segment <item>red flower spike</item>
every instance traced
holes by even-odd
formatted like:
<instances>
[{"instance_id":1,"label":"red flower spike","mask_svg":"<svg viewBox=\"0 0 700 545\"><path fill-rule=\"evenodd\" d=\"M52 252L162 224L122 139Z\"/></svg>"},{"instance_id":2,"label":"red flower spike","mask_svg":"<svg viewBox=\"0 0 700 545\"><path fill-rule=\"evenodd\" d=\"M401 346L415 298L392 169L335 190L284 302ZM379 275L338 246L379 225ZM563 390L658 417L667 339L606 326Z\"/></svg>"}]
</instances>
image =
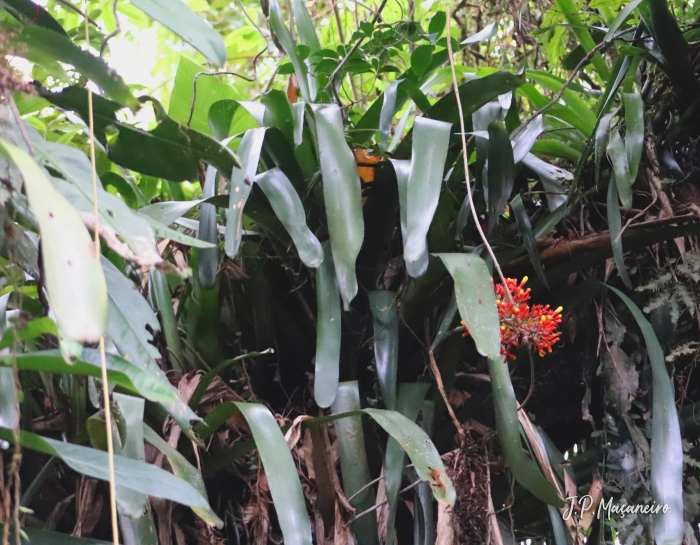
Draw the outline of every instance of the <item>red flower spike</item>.
<instances>
[{"instance_id":1,"label":"red flower spike","mask_svg":"<svg viewBox=\"0 0 700 545\"><path fill-rule=\"evenodd\" d=\"M515 279L507 278L505 287L501 284L494 285L497 305L501 327L501 354L511 359L516 359L511 350L521 344L527 344L533 352L537 352L541 357L552 352L552 346L559 341L560 333L556 331L562 320L561 316L562 308L551 310L549 305L529 305L530 289L524 287L529 278L525 277L519 282ZM506 286L512 298L507 297ZM467 336L469 332L465 332L462 336Z\"/></svg>"}]
</instances>

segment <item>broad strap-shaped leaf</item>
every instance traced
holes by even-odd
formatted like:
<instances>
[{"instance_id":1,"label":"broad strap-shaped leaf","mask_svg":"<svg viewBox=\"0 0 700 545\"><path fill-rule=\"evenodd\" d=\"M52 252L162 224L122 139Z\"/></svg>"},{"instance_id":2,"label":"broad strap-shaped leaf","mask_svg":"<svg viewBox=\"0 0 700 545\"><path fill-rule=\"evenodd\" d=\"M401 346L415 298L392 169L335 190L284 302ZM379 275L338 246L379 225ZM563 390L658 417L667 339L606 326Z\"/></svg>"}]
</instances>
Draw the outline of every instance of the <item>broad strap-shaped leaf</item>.
<instances>
[{"instance_id":1,"label":"broad strap-shaped leaf","mask_svg":"<svg viewBox=\"0 0 700 545\"><path fill-rule=\"evenodd\" d=\"M353 154L346 143L341 112L337 105L327 105L315 104L311 106L315 116L317 135L317 145L320 156L321 170L328 227L339 288L346 311L357 293L358 288L355 268L355 264L364 236L364 229L360 178Z\"/></svg>"},{"instance_id":2,"label":"broad strap-shaped leaf","mask_svg":"<svg viewBox=\"0 0 700 545\"><path fill-rule=\"evenodd\" d=\"M446 472L444 465L439 454L427 434L416 424L398 412L379 409L366 409L362 411L369 415L394 439L402 446L410 458L419 477L430 484L434 496L438 501L453 505L456 499L456 492L452 483Z\"/></svg>"},{"instance_id":3,"label":"broad strap-shaped leaf","mask_svg":"<svg viewBox=\"0 0 700 545\"><path fill-rule=\"evenodd\" d=\"M15 379L15 373L12 366L0 368L0 426L13 429L18 427L20 423L20 408ZM0 329L3 333L3 341L6 333L13 334L14 330L5 331L6 325L6 317L7 305L11 294L9 293L0 298Z\"/></svg>"},{"instance_id":4,"label":"broad strap-shaped leaf","mask_svg":"<svg viewBox=\"0 0 700 545\"><path fill-rule=\"evenodd\" d=\"M397 97L399 86L403 80L398 79L393 81L388 85L383 94L383 104L381 110L379 121L379 132L380 136L379 145L382 152L387 150L389 135L392 123L396 110Z\"/></svg>"},{"instance_id":5,"label":"broad strap-shaped leaf","mask_svg":"<svg viewBox=\"0 0 700 545\"><path fill-rule=\"evenodd\" d=\"M322 243L324 255L323 260L316 272L317 310L317 330L314 383L314 398L317 404L323 408L329 407L335 399L338 386L339 376L341 333L341 305L334 264L329 240Z\"/></svg>"},{"instance_id":6,"label":"broad strap-shaped leaf","mask_svg":"<svg viewBox=\"0 0 700 545\"><path fill-rule=\"evenodd\" d=\"M641 94L637 92L631 93L622 93L622 97L625 110L625 124L626 128L625 137L625 147L627 154L627 160L630 180L632 184L636 179L641 159L645 132L644 113L644 106Z\"/></svg>"},{"instance_id":7,"label":"broad strap-shaped leaf","mask_svg":"<svg viewBox=\"0 0 700 545\"><path fill-rule=\"evenodd\" d=\"M498 72L488 76L472 80L460 85L458 89L464 115L466 119L471 119L471 114L488 102L521 86L525 82L524 75L518 75L505 72ZM459 123L459 115L454 90L436 102L424 115L428 118L451 123ZM394 156L398 159L408 159L411 150L413 137L412 130L396 149Z\"/></svg>"},{"instance_id":8,"label":"broad strap-shaped leaf","mask_svg":"<svg viewBox=\"0 0 700 545\"><path fill-rule=\"evenodd\" d=\"M612 286L608 286L626 305L635 319L642 333L646 345L653 376L651 448L651 481L652 497L656 505L668 505L669 509L653 515L653 527L655 543L662 545L678 544L683 541L684 528L683 509L683 451L678 416L676 409L673 385L665 361L663 351L652 326L634 302L622 292Z\"/></svg>"},{"instance_id":9,"label":"broad strap-shaped leaf","mask_svg":"<svg viewBox=\"0 0 700 545\"><path fill-rule=\"evenodd\" d=\"M499 23L490 23L481 30L474 34L468 37L463 41L462 40L461 45L467 45L484 41L489 40L496 35L499 29Z\"/></svg>"},{"instance_id":10,"label":"broad strap-shaped leaf","mask_svg":"<svg viewBox=\"0 0 700 545\"><path fill-rule=\"evenodd\" d=\"M116 355L108 354L106 360L108 376L110 384L117 385L148 400L168 406L175 406L179 396L171 387L138 366ZM71 364L66 363L58 350L51 350L17 354L17 365L18 369L57 374L71 374L81 376L90 376L98 378L102 375L99 357L94 349L85 349L82 357ZM12 360L7 357L0 360L0 367L12 367Z\"/></svg>"},{"instance_id":11,"label":"broad strap-shaped leaf","mask_svg":"<svg viewBox=\"0 0 700 545\"><path fill-rule=\"evenodd\" d=\"M136 262L142 266L151 266L161 263L162 259L157 249L155 235L150 225L119 198L104 190L101 184L98 184L99 221L102 238L123 257ZM43 139L33 127L27 126L37 160L42 164L59 173L66 181L53 178L54 185L59 191L80 213L85 223L94 223L94 205L90 162L83 152L73 147L47 141Z\"/></svg>"},{"instance_id":12,"label":"broad strap-shaped leaf","mask_svg":"<svg viewBox=\"0 0 700 545\"><path fill-rule=\"evenodd\" d=\"M620 277L628 288L632 290L632 284L627 272L624 260L624 254L622 246L622 240L620 236L622 226L621 221L621 216L618 203L618 193L616 180L616 176L613 172L610 177L607 195L607 213L608 225L614 261Z\"/></svg>"},{"instance_id":13,"label":"broad strap-shaped leaf","mask_svg":"<svg viewBox=\"0 0 700 545\"><path fill-rule=\"evenodd\" d=\"M213 248L203 248L197 250L197 273L200 284L205 288L212 288L215 284L219 266L219 255L216 206L212 204L201 204L200 209L198 239L213 244ZM207 199L215 196L217 181L217 170L210 165L207 169L205 181L203 189L203 198Z\"/></svg>"},{"instance_id":14,"label":"broad strap-shaped leaf","mask_svg":"<svg viewBox=\"0 0 700 545\"><path fill-rule=\"evenodd\" d=\"M632 208L632 185L633 181L630 177L630 173L625 145L617 129L613 128L610 133L610 138L607 146L607 150L613 169L616 178L618 194L623 207L628 208Z\"/></svg>"},{"instance_id":15,"label":"broad strap-shaped leaf","mask_svg":"<svg viewBox=\"0 0 700 545\"><path fill-rule=\"evenodd\" d=\"M594 142L595 181L597 185L599 181L600 175L600 165L603 157L606 153L610 137L610 123L616 112L610 112L601 117L599 122L596 128Z\"/></svg>"},{"instance_id":16,"label":"broad strap-shaped leaf","mask_svg":"<svg viewBox=\"0 0 700 545\"><path fill-rule=\"evenodd\" d=\"M188 483L200 493L203 497L207 498L207 492L201 474L178 450L174 448L147 425L142 421L138 423L142 428L142 437L149 443L158 449L165 455L172 470L175 475ZM204 521L211 526L221 527L224 523L208 505L206 508L194 507L191 509Z\"/></svg>"},{"instance_id":17,"label":"broad strap-shaped leaf","mask_svg":"<svg viewBox=\"0 0 700 545\"><path fill-rule=\"evenodd\" d=\"M280 90L272 90L262 96L260 100L265 108L263 116L263 123L265 127L273 127L279 129L284 135L290 144L294 141L294 118L291 106L285 92Z\"/></svg>"},{"instance_id":18,"label":"broad strap-shaped leaf","mask_svg":"<svg viewBox=\"0 0 700 545\"><path fill-rule=\"evenodd\" d=\"M334 422L337 437L338 453L342 472L343 490L351 505L360 513L370 508L374 504L373 489L369 484L371 480L367 458L365 440L361 416L361 410L359 390L357 381L340 382L335 400L331 408L331 414L339 416L348 413L354 413L354 416L341 417ZM352 523L352 528L357 538L359 543L378 544L376 513L372 512Z\"/></svg>"},{"instance_id":19,"label":"broad strap-shaped leaf","mask_svg":"<svg viewBox=\"0 0 700 545\"><path fill-rule=\"evenodd\" d=\"M83 50L73 43L68 37L49 29L34 25L23 27L22 32L12 40L18 44L13 50L13 54L23 56L36 52L72 66L80 73L93 81L104 91L106 96L136 111L140 106L139 101L135 98L130 89L119 75L105 63L103 59Z\"/></svg>"},{"instance_id":20,"label":"broad strap-shaped leaf","mask_svg":"<svg viewBox=\"0 0 700 545\"><path fill-rule=\"evenodd\" d=\"M157 359L162 358L160 353L153 343L153 333L160 331L160 325L157 318L150 305L139 292L137 286L125 276L107 259L102 256L102 264L107 284L108 296L108 319L107 332L121 354L129 361L133 362L136 366L164 379L164 375L156 363Z\"/></svg>"},{"instance_id":21,"label":"broad strap-shaped leaf","mask_svg":"<svg viewBox=\"0 0 700 545\"><path fill-rule=\"evenodd\" d=\"M408 182L411 171L411 160L388 159L393 167L397 183L399 196L400 221L400 225L402 237L402 242L405 248L407 237L408 228L407 225L407 206Z\"/></svg>"},{"instance_id":22,"label":"broad strap-shaped leaf","mask_svg":"<svg viewBox=\"0 0 700 545\"><path fill-rule=\"evenodd\" d=\"M179 332L178 323L175 314L170 287L165 273L159 270L152 269L149 274L149 289L156 308L159 312L162 325L162 331L165 336L168 350L170 354L173 367L179 371L183 371L185 363L185 359L183 354Z\"/></svg>"},{"instance_id":23,"label":"broad strap-shaped leaf","mask_svg":"<svg viewBox=\"0 0 700 545\"><path fill-rule=\"evenodd\" d=\"M515 479L538 498L551 505L561 506L565 503L559 496L556 489L544 476L534 460L527 456L521 445L520 426L517 414L517 404L508 368L501 353L501 336L499 320L492 280L485 262L476 254L438 254L455 282L455 292L461 317L475 342L477 350L489 359L489 367L496 417L496 428L502 444L507 463Z\"/></svg>"},{"instance_id":24,"label":"broad strap-shaped leaf","mask_svg":"<svg viewBox=\"0 0 700 545\"><path fill-rule=\"evenodd\" d=\"M489 136L488 155L488 220L489 232L493 229L504 210L513 188L515 173L513 153L513 149L507 132L502 122L494 121L488 127Z\"/></svg>"},{"instance_id":25,"label":"broad strap-shaped leaf","mask_svg":"<svg viewBox=\"0 0 700 545\"><path fill-rule=\"evenodd\" d=\"M521 160L524 164L539 176L545 189L548 207L552 211L556 210L567 201L567 197L565 193L566 189L561 182L571 182L574 178L572 173L559 167L550 164L540 159L530 152Z\"/></svg>"},{"instance_id":26,"label":"broad strap-shaped leaf","mask_svg":"<svg viewBox=\"0 0 700 545\"><path fill-rule=\"evenodd\" d=\"M408 273L414 277L422 276L427 269L428 259L427 234L438 204L450 135L451 124L424 118L416 118L414 126L413 152L411 162L411 172L407 183L406 216L407 233L404 256Z\"/></svg>"},{"instance_id":27,"label":"broad strap-shaped leaf","mask_svg":"<svg viewBox=\"0 0 700 545\"><path fill-rule=\"evenodd\" d=\"M391 436L387 443L385 458L385 490L389 508L389 512L387 524L387 544L395 543L396 530L395 521L398 495L404 470L404 462L406 454L402 446ZM429 384L403 383L399 386L398 395L398 401L395 409L410 421L415 422L429 388Z\"/></svg>"},{"instance_id":28,"label":"broad strap-shaped leaf","mask_svg":"<svg viewBox=\"0 0 700 545\"><path fill-rule=\"evenodd\" d=\"M169 500L192 507L209 508L207 500L190 484L170 473L152 464L115 455L114 462L115 484L146 495ZM47 438L25 431L20 431L19 444L24 448L57 457L72 469L77 472L96 479L109 481L108 454L99 450ZM0 439L14 444L15 440L14 431L0 427Z\"/></svg>"},{"instance_id":29,"label":"broad strap-shaped leaf","mask_svg":"<svg viewBox=\"0 0 700 545\"><path fill-rule=\"evenodd\" d=\"M117 485L116 490L116 499L121 530L121 537L126 545L158 545L158 540L150 503L148 496L140 492ZM118 393L113 393L115 403L117 403L126 428L126 437L123 445L115 450L115 454L135 460L145 462L145 452L143 440L143 431L144 400Z\"/></svg>"},{"instance_id":30,"label":"broad strap-shaped leaf","mask_svg":"<svg viewBox=\"0 0 700 545\"><path fill-rule=\"evenodd\" d=\"M30 0L0 0L0 7L6 9L10 14L21 22L26 25L35 25L58 33L63 36L68 37L67 33L54 17L43 7Z\"/></svg>"},{"instance_id":31,"label":"broad strap-shaped leaf","mask_svg":"<svg viewBox=\"0 0 700 545\"><path fill-rule=\"evenodd\" d=\"M26 527L22 529L28 540L31 545L110 545L113 543L90 538L79 538L66 534L35 529ZM10 542L14 543L15 538L14 527L10 531ZM4 530L4 525L0 523L0 532Z\"/></svg>"},{"instance_id":32,"label":"broad strap-shaped leaf","mask_svg":"<svg viewBox=\"0 0 700 545\"><path fill-rule=\"evenodd\" d=\"M266 475L282 533L285 545L312 545L311 527L304 497L294 461L288 446L276 421L268 409L262 405L254 403L235 403L245 418L251 430Z\"/></svg>"},{"instance_id":33,"label":"broad strap-shaped leaf","mask_svg":"<svg viewBox=\"0 0 700 545\"><path fill-rule=\"evenodd\" d=\"M206 199L196 199L184 201L167 201L150 204L139 209L139 213L148 217L149 222L153 225L161 224L164 228L174 223L178 220L190 210L203 203L214 204L217 206L225 206L226 199L225 196L217 196ZM208 242L207 246L212 246Z\"/></svg>"},{"instance_id":34,"label":"broad strap-shaped leaf","mask_svg":"<svg viewBox=\"0 0 700 545\"><path fill-rule=\"evenodd\" d=\"M104 145L111 160L121 166L148 175L164 178L171 181L196 180L199 174L199 162L202 161L213 166L228 179L233 168L240 164L236 155L211 137L182 125L167 116L161 105L153 99L141 99L151 101L156 115L157 125L152 131L145 131L117 120L116 113L121 108L120 104L96 95L93 97L94 109L95 136ZM43 88L39 88L39 94L54 105L64 109L75 111L87 122L88 118L87 103L87 90L76 87L68 87L54 94ZM111 125L119 131L117 137L107 140L104 129Z\"/></svg>"},{"instance_id":35,"label":"broad strap-shaped leaf","mask_svg":"<svg viewBox=\"0 0 700 545\"><path fill-rule=\"evenodd\" d=\"M522 200L522 196L519 194L511 200L510 205L516 220L520 235L538 277L547 288L548 286L547 281L541 261L536 239L532 227L531 222Z\"/></svg>"},{"instance_id":36,"label":"broad strap-shaped leaf","mask_svg":"<svg viewBox=\"0 0 700 545\"><path fill-rule=\"evenodd\" d=\"M130 0L132 4L144 12L150 17L172 31L200 52L212 63L218 67L222 67L226 63L227 53L226 47L223 37L211 27L211 25L199 17L181 0Z\"/></svg>"},{"instance_id":37,"label":"broad strap-shaped leaf","mask_svg":"<svg viewBox=\"0 0 700 545\"><path fill-rule=\"evenodd\" d=\"M285 25L284 18L281 11L278 0L270 0L269 5L269 20L271 29L287 55L288 55L293 66L297 77L297 83L302 96L303 101L307 103L312 103L315 97L311 96L308 80L308 70L306 65L299 57L296 50L296 44L290 32Z\"/></svg>"},{"instance_id":38,"label":"broad strap-shaped leaf","mask_svg":"<svg viewBox=\"0 0 700 545\"><path fill-rule=\"evenodd\" d=\"M378 380L385 406L391 410L396 410L397 398L396 386L397 382L398 354L399 348L398 344L399 334L397 306L397 293L392 291L370 291L368 297L373 318L374 348L374 357Z\"/></svg>"},{"instance_id":39,"label":"broad strap-shaped leaf","mask_svg":"<svg viewBox=\"0 0 700 545\"><path fill-rule=\"evenodd\" d=\"M301 43L309 48L309 53L304 61L306 63L308 74L309 93L311 97L315 97L318 91L316 82L316 78L312 73L312 60L311 56L322 48L321 47L315 28L314 24L303 0L293 0L293 12L299 39Z\"/></svg>"},{"instance_id":40,"label":"broad strap-shaped leaf","mask_svg":"<svg viewBox=\"0 0 700 545\"><path fill-rule=\"evenodd\" d=\"M224 246L226 254L231 258L236 257L240 248L243 233L242 222L244 208L255 180L265 136L266 128L248 129L241 140L237 152L243 166L242 168L234 167L231 177L231 186L229 198Z\"/></svg>"},{"instance_id":41,"label":"broad strap-shaped leaf","mask_svg":"<svg viewBox=\"0 0 700 545\"><path fill-rule=\"evenodd\" d=\"M38 221L42 244L43 265L48 299L57 319L59 331L63 339L71 343L97 342L104 333L107 325L107 288L98 253L84 224L77 213L51 183L44 172L26 152L0 139L0 152L17 166L22 174L30 206Z\"/></svg>"},{"instance_id":42,"label":"broad strap-shaped leaf","mask_svg":"<svg viewBox=\"0 0 700 545\"><path fill-rule=\"evenodd\" d=\"M307 226L304 208L300 198L286 175L279 168L275 168L256 176L255 181L266 195L277 217L290 235L297 249L300 258L308 267L315 268L323 262L323 250L319 241Z\"/></svg>"}]
</instances>

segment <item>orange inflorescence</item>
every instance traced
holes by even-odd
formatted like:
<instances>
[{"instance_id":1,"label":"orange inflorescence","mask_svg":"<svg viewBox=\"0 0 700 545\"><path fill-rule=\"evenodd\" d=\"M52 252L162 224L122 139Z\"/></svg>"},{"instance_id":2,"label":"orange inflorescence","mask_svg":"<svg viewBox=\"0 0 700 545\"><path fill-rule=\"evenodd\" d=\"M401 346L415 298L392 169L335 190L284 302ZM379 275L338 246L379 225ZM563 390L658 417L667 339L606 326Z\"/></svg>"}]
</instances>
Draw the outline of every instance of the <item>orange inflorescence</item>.
<instances>
[{"instance_id":1,"label":"orange inflorescence","mask_svg":"<svg viewBox=\"0 0 700 545\"><path fill-rule=\"evenodd\" d=\"M542 356L552 352L552 346L559 341L560 332L555 331L562 320L561 315L562 307L552 310L549 305L529 305L530 289L524 287L528 279L525 276L519 284L517 280L510 278L506 279L506 285L511 294L512 302L508 297L504 286L500 284L494 286L500 322L502 348L501 353L511 359L516 359L511 350L521 344L526 344ZM462 334L467 337L468 332Z\"/></svg>"}]
</instances>

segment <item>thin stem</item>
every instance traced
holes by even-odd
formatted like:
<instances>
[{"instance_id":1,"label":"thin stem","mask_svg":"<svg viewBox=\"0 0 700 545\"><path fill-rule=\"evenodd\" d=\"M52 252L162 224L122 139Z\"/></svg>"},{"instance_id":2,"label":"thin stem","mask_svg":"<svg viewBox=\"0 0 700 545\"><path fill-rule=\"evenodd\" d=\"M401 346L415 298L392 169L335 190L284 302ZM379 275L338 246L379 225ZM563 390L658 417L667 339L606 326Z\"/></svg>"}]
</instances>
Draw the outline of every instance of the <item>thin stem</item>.
<instances>
[{"instance_id":1,"label":"thin stem","mask_svg":"<svg viewBox=\"0 0 700 545\"><path fill-rule=\"evenodd\" d=\"M499 275L504 287L507 285L504 275L496 257L480 224L474 202L471 188L468 161L468 149L463 110L460 97L454 62L450 31L451 13L451 2L448 0L446 5L447 11L447 44L453 85L460 121L462 147L466 186L471 210L475 225ZM514 303L509 289L505 290L510 302Z\"/></svg>"},{"instance_id":2,"label":"thin stem","mask_svg":"<svg viewBox=\"0 0 700 545\"><path fill-rule=\"evenodd\" d=\"M384 500L383 502L379 503L364 511L354 517L343 525L345 528L362 517L373 512L384 505L388 503L388 500ZM421 483L426 481L419 479L412 483L403 489L399 491L399 495L404 493L412 489Z\"/></svg>"},{"instance_id":3,"label":"thin stem","mask_svg":"<svg viewBox=\"0 0 700 545\"><path fill-rule=\"evenodd\" d=\"M104 55L108 42L114 37L118 35L121 31L121 29L117 11L118 5L118 0L113 0L112 9L116 27L115 30L106 36L103 41L100 48L100 58Z\"/></svg>"},{"instance_id":4,"label":"thin stem","mask_svg":"<svg viewBox=\"0 0 700 545\"><path fill-rule=\"evenodd\" d=\"M247 77L235 72L227 71L221 71L217 72L200 72L195 75L193 82L193 95L190 107L189 118L188 116L187 127L191 126L190 125L192 120L196 102L197 90L197 84L199 77L204 76L232 75L240 78L245 80L249 82L253 82L256 80Z\"/></svg>"},{"instance_id":5,"label":"thin stem","mask_svg":"<svg viewBox=\"0 0 700 545\"><path fill-rule=\"evenodd\" d=\"M99 24L93 19L89 17L78 8L72 4L67 0L54 0L58 3L77 13L98 29L100 28Z\"/></svg>"},{"instance_id":6,"label":"thin stem","mask_svg":"<svg viewBox=\"0 0 700 545\"><path fill-rule=\"evenodd\" d=\"M326 87L333 86L334 88L334 81L338 73L341 71L345 64L356 50L358 49L365 37L358 39L353 45L346 55L341 61L334 71L331 74L328 80ZM381 16L382 11L386 5L388 0L382 0L382 2L378 9L375 13L371 23L373 26L378 21Z\"/></svg>"},{"instance_id":7,"label":"thin stem","mask_svg":"<svg viewBox=\"0 0 700 545\"><path fill-rule=\"evenodd\" d=\"M114 465L114 449L112 431L112 418L106 360L104 336L100 336L99 347L106 432L108 460L111 521L113 544L119 545L119 531L117 515L115 474ZM96 259L101 255L99 227L99 198L96 168L96 161L94 123L93 98L91 87L88 86L89 149L90 153L92 186L95 222L94 227L94 244ZM86 18L85 23L85 40L89 45L89 25ZM84 9L87 14L87 0L85 0ZM116 13L116 0L114 0L113 7Z\"/></svg>"}]
</instances>

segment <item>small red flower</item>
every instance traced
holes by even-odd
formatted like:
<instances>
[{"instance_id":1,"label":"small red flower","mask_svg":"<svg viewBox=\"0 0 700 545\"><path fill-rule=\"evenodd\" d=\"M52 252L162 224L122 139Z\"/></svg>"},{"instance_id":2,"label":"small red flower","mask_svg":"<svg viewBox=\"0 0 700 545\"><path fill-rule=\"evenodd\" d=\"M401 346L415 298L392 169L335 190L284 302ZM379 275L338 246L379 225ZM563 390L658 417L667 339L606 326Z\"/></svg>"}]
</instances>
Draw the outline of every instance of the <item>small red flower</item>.
<instances>
[{"instance_id":1,"label":"small red flower","mask_svg":"<svg viewBox=\"0 0 700 545\"><path fill-rule=\"evenodd\" d=\"M501 284L494 285L495 292L500 321L502 354L511 359L516 359L510 350L524 343L541 356L552 352L552 346L559 341L561 333L556 331L562 320L561 316L562 306L552 311L549 305L529 305L530 289L524 287L528 279L525 276L519 284L516 279L506 278L506 285L512 298L508 298L505 287ZM462 336L466 336L470 333L465 331Z\"/></svg>"}]
</instances>

